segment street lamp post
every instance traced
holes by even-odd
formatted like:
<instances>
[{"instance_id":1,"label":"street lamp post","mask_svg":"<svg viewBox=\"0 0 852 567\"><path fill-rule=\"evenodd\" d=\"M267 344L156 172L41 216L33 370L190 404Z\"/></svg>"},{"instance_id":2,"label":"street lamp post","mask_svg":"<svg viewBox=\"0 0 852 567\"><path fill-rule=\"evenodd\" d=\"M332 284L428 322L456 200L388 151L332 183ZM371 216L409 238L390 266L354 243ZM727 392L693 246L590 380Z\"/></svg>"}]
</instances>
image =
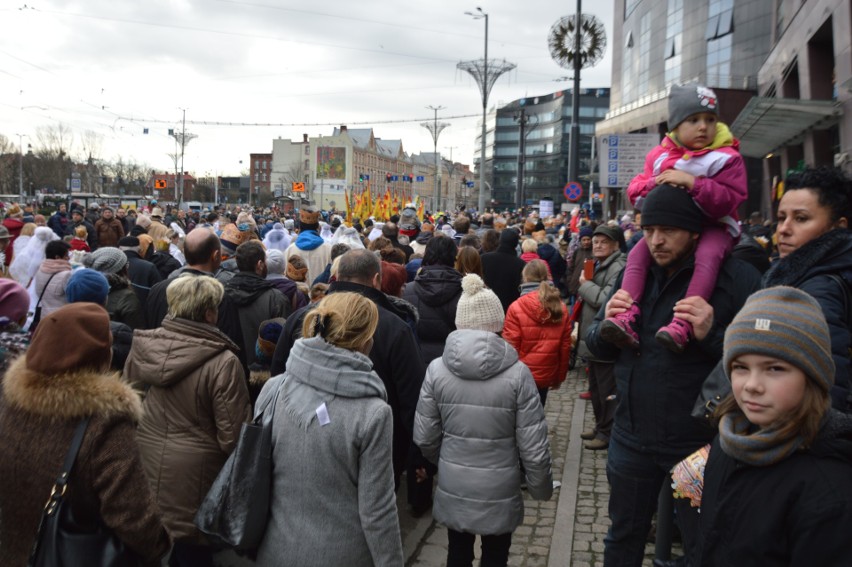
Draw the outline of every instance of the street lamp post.
<instances>
[{"instance_id":1,"label":"street lamp post","mask_svg":"<svg viewBox=\"0 0 852 567\"><path fill-rule=\"evenodd\" d=\"M18 134L19 140L19 149L20 153L19 158L19 197L22 201L24 196L23 181L23 153L22 138L27 134Z\"/></svg>"},{"instance_id":2,"label":"street lamp post","mask_svg":"<svg viewBox=\"0 0 852 567\"><path fill-rule=\"evenodd\" d=\"M499 76L515 68L515 64L504 61L488 62L488 15L480 7L476 7L478 13L470 12L464 12L475 19L484 19L485 27L484 56L483 60L460 62L456 67L466 71L473 76L480 88L483 107L482 120L480 156L480 179L478 201L478 208L480 215L485 209L485 163L487 122L487 104L490 91Z\"/></svg>"},{"instance_id":3,"label":"street lamp post","mask_svg":"<svg viewBox=\"0 0 852 567\"><path fill-rule=\"evenodd\" d=\"M437 150L438 139L441 132L451 124L437 121L437 114L439 110L446 109L442 106L429 106L425 107L434 111L434 118L432 123L426 122L420 124L427 129L432 134L435 163L434 186L435 206L435 210L441 210L440 205L440 186L439 182L440 160Z\"/></svg>"}]
</instances>

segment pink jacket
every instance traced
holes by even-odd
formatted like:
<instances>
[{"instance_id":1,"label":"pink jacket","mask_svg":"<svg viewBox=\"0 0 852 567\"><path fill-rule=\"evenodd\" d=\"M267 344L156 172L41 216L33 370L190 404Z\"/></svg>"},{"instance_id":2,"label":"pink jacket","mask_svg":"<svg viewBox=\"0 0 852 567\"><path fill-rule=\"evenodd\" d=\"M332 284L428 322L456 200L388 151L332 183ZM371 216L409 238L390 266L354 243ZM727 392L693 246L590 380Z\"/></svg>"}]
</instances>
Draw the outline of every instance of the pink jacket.
<instances>
[{"instance_id":1,"label":"pink jacket","mask_svg":"<svg viewBox=\"0 0 852 567\"><path fill-rule=\"evenodd\" d=\"M707 217L722 222L739 233L737 209L747 198L747 180L743 159L738 150L739 143L730 133L726 125L720 123L717 127L717 136L712 145L696 152L683 147L667 135L660 144L647 155L643 173L636 176L628 186L627 194L634 206L640 205L642 200L656 185L655 178L664 170L675 169L689 173L696 177L693 189L688 192Z\"/></svg>"}]
</instances>

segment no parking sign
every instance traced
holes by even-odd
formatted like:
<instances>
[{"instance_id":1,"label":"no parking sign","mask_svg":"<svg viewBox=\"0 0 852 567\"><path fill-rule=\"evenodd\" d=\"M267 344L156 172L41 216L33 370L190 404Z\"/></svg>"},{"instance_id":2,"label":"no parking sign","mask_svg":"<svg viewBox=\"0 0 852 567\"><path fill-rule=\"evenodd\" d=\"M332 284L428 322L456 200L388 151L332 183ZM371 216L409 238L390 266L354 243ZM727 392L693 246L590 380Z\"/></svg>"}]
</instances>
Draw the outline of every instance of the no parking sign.
<instances>
[{"instance_id":1,"label":"no parking sign","mask_svg":"<svg viewBox=\"0 0 852 567\"><path fill-rule=\"evenodd\" d=\"M579 183L571 181L567 183L564 188L563 192L566 198L570 201L574 202L580 199L582 195L582 187Z\"/></svg>"}]
</instances>

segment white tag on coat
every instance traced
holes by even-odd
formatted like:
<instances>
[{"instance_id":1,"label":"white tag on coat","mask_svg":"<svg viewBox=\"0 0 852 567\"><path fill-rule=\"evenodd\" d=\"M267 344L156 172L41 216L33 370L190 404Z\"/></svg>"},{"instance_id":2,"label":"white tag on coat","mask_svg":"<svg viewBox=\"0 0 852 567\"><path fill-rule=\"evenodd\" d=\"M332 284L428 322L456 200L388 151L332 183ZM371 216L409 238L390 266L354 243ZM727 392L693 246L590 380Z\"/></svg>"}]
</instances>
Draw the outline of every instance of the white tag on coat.
<instances>
[{"instance_id":1,"label":"white tag on coat","mask_svg":"<svg viewBox=\"0 0 852 567\"><path fill-rule=\"evenodd\" d=\"M325 403L323 403L316 409L316 413L319 422L322 427L330 423L330 419L327 408Z\"/></svg>"}]
</instances>

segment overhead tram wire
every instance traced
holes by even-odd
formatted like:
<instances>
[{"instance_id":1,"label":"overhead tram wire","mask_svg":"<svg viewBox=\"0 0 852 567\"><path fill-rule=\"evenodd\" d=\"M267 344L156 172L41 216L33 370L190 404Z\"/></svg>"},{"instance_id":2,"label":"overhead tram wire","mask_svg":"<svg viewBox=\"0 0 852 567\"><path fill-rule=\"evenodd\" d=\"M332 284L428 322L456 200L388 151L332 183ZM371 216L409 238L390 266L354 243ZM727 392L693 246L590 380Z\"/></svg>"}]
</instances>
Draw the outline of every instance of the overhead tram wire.
<instances>
[{"instance_id":1,"label":"overhead tram wire","mask_svg":"<svg viewBox=\"0 0 852 567\"><path fill-rule=\"evenodd\" d=\"M340 124L357 125L396 124L418 122L427 120L423 118L414 118L410 119L381 120L352 122L343 121L319 123L259 123L212 121L196 120L186 120L187 124L205 126L223 126L246 127L302 127L325 126L339 126ZM173 123L173 120L148 120L131 117L118 116L118 119L139 123L168 124ZM468 114L464 115L447 116L441 118L450 119L477 118L479 114Z\"/></svg>"}]
</instances>

